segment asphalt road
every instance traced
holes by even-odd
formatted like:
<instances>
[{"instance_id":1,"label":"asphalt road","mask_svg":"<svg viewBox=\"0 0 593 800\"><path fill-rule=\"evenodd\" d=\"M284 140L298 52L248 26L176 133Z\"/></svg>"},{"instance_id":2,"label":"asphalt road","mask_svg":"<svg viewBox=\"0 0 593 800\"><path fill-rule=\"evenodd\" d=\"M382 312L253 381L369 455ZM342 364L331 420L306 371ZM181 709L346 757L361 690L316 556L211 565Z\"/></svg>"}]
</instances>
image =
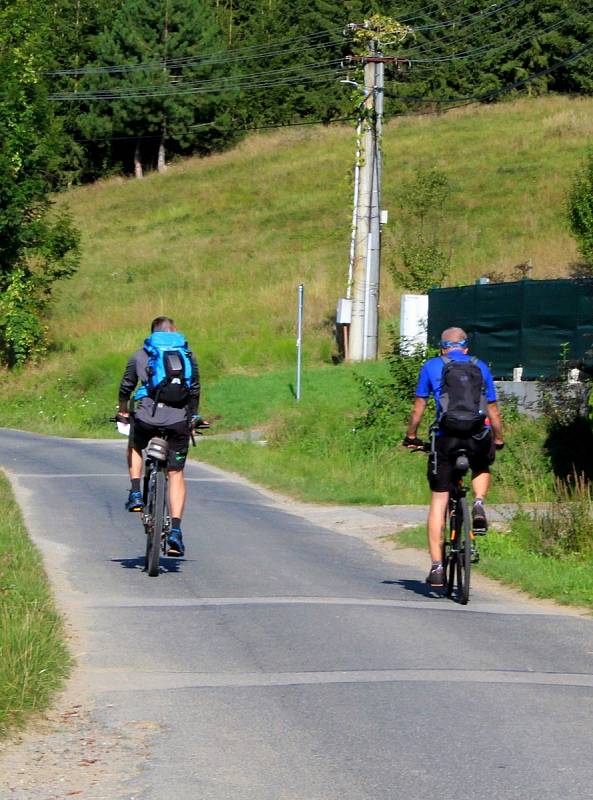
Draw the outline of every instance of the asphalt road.
<instances>
[{"instance_id":1,"label":"asphalt road","mask_svg":"<svg viewBox=\"0 0 593 800\"><path fill-rule=\"evenodd\" d=\"M122 781L122 796L158 800L384 800L430 796L445 800L566 800L593 796L593 620L546 610L536 604L475 593L468 607L428 596L419 569L388 562L359 539L331 532L278 508L268 497L203 465L188 465L189 491L184 531L188 552L186 560L165 560L162 575L151 580L142 572L143 534L138 517L122 509L127 492L122 443L58 439L0 430L0 465L9 473L32 536L43 552L61 605L79 633L84 652L78 656L82 672L95 701L93 714L114 730L134 720L151 721L156 731L142 769L142 788Z\"/></svg>"}]
</instances>

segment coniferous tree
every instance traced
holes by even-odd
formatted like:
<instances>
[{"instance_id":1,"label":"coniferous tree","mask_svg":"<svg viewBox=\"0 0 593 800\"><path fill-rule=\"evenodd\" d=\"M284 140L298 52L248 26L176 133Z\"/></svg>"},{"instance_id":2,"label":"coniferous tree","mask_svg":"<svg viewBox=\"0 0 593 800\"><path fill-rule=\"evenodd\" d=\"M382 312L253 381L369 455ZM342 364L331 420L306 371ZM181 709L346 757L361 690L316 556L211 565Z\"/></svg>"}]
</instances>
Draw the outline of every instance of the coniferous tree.
<instances>
[{"instance_id":1,"label":"coniferous tree","mask_svg":"<svg viewBox=\"0 0 593 800\"><path fill-rule=\"evenodd\" d=\"M224 83L228 68L222 56L225 47L223 35L207 0L127 0L120 8L112 24L97 37L97 68L103 69L118 65L126 65L126 70L97 72L84 77L84 89L98 94L106 92L109 99L94 101L81 121L81 127L89 138L112 138L111 157L122 160L126 166L133 159L137 174L141 174L142 163L165 165L165 147L172 153L209 152L225 144L229 135L225 130L224 121L231 95Z\"/></svg>"}]
</instances>

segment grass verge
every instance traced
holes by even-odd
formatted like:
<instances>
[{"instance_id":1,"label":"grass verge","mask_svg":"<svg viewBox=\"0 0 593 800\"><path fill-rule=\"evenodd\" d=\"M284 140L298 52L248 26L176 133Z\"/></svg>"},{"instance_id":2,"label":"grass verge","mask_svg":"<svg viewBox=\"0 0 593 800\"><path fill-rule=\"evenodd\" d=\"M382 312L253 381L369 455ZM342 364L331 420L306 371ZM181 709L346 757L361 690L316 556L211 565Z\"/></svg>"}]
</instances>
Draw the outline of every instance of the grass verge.
<instances>
[{"instance_id":1,"label":"grass verge","mask_svg":"<svg viewBox=\"0 0 593 800\"><path fill-rule=\"evenodd\" d=\"M54 606L40 555L31 543L6 478L0 474L0 507L4 510L0 527L0 738L6 735L9 730L21 727L30 715L47 707L53 694L62 684L69 670L70 658L65 643L62 621Z\"/></svg>"},{"instance_id":2,"label":"grass verge","mask_svg":"<svg viewBox=\"0 0 593 800\"><path fill-rule=\"evenodd\" d=\"M360 423L368 404L360 387L361 379L381 380L388 376L388 364L381 362L350 367L345 365L305 370L302 401L297 404L288 389L293 372L279 370L260 376L225 376L208 389L204 413L220 411L222 419L214 420L213 431L265 427L268 447L251 443L203 438L191 453L193 457L239 473L269 488L309 501L329 503L388 504L422 504L430 502L426 478L427 460L422 453L411 453L399 446L404 435L409 408L403 403L401 415L394 415L378 430L366 428ZM545 447L545 423L529 420L515 413L507 422L508 447L497 455L491 502L535 502L549 500L553 494L553 479Z\"/></svg>"},{"instance_id":3,"label":"grass verge","mask_svg":"<svg viewBox=\"0 0 593 800\"><path fill-rule=\"evenodd\" d=\"M547 556L526 549L524 532L527 517L519 513L514 519L510 529L506 534L493 529L479 541L480 563L474 567L478 571L507 585L524 591L533 597L553 600L563 605L583 607L593 610L593 581L590 565L574 554L562 558ZM423 526L404 530L388 538L399 547L403 546L426 550L426 531Z\"/></svg>"},{"instance_id":4,"label":"grass verge","mask_svg":"<svg viewBox=\"0 0 593 800\"><path fill-rule=\"evenodd\" d=\"M427 459L420 453L411 454L399 446L405 432L408 404L379 431L368 431L359 423L369 404L361 388L361 380L379 381L389 379L389 365L384 361L351 365L312 366L306 361L302 383L302 400L297 404L293 395L294 368L275 369L258 374L229 374L212 381L205 380L201 411L212 423L213 435L235 430L266 429L268 446L203 438L190 456L242 474L272 489L311 501L329 503L404 504L428 503L429 497L425 476ZM115 411L117 388L126 360L113 357L102 371L89 366L46 381L42 370L30 370L21 377L30 390L0 398L0 410L4 425L58 436L115 437L113 426L106 421ZM497 456L491 502L534 502L550 500L553 492L553 476L545 446L545 423L521 418L517 413L505 416L508 446Z\"/></svg>"}]
</instances>

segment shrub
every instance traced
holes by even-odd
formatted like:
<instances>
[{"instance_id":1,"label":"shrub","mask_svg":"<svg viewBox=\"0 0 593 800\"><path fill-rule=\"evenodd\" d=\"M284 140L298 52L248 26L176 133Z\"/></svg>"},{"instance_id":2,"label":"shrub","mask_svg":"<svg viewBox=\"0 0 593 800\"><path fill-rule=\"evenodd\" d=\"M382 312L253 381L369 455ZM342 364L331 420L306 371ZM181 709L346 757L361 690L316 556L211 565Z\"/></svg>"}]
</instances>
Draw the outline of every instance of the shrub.
<instances>
[{"instance_id":1,"label":"shrub","mask_svg":"<svg viewBox=\"0 0 593 800\"><path fill-rule=\"evenodd\" d=\"M363 395L365 412L355 420L355 430L359 433L361 441L374 448L379 440L391 448L401 437L401 429L411 409L420 368L425 361L437 353L436 349L412 343L399 336L394 326L389 326L390 347L386 355L389 373L387 380L376 380L358 375L356 378ZM426 419L431 419L431 409L427 409Z\"/></svg>"},{"instance_id":2,"label":"shrub","mask_svg":"<svg viewBox=\"0 0 593 800\"><path fill-rule=\"evenodd\" d=\"M555 500L544 511L537 511L532 518L524 512L520 512L513 520L512 531L526 550L542 556L556 558L577 557L583 560L589 560L593 555L593 490L590 482L582 475L573 474L571 481L555 480Z\"/></svg>"},{"instance_id":3,"label":"shrub","mask_svg":"<svg viewBox=\"0 0 593 800\"><path fill-rule=\"evenodd\" d=\"M571 187L567 195L567 213L570 229L577 243L578 250L591 274L593 270L593 145L591 145L584 163L575 176Z\"/></svg>"}]
</instances>

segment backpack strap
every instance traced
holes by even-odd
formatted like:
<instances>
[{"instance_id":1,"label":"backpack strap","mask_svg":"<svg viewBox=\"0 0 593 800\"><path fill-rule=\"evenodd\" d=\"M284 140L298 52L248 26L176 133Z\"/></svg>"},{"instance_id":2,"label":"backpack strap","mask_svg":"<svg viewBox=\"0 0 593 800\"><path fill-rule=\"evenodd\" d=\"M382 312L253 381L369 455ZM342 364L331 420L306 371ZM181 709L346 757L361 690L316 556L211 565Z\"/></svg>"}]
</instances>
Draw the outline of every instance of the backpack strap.
<instances>
[{"instance_id":1,"label":"backpack strap","mask_svg":"<svg viewBox=\"0 0 593 800\"><path fill-rule=\"evenodd\" d=\"M472 356L470 360L472 364L473 364L479 367L479 360L476 356ZM486 387L486 383L483 373L482 375L482 392L485 396ZM480 367L480 371L482 374L482 371Z\"/></svg>"}]
</instances>

